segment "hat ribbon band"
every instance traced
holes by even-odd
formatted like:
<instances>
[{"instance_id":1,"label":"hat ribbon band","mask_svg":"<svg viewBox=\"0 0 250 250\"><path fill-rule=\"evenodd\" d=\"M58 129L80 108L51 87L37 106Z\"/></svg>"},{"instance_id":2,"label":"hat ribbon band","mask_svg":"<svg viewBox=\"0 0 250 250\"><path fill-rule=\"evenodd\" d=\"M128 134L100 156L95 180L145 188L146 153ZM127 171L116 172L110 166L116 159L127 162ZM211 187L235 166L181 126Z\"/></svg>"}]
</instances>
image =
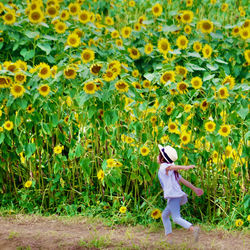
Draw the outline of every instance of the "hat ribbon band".
<instances>
[{"instance_id":1,"label":"hat ribbon band","mask_svg":"<svg viewBox=\"0 0 250 250\"><path fill-rule=\"evenodd\" d=\"M167 152L166 154L163 147L162 152L163 154L168 161L169 163L173 163L173 162L169 157L167 154Z\"/></svg>"}]
</instances>

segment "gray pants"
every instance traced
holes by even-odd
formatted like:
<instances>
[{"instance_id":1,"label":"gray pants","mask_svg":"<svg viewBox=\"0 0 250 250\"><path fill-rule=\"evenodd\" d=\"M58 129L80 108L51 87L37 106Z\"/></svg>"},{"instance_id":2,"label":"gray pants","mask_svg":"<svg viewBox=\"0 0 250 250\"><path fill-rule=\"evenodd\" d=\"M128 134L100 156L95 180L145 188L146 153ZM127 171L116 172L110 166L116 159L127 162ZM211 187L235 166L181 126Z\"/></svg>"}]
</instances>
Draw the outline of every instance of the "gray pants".
<instances>
[{"instance_id":1,"label":"gray pants","mask_svg":"<svg viewBox=\"0 0 250 250\"><path fill-rule=\"evenodd\" d=\"M170 218L170 213L172 216L172 218L174 222L187 229L191 227L192 225L191 223L181 218L180 213L180 204L181 198L171 198L169 199L166 207L162 213L162 219L165 231L165 235L172 233L172 228Z\"/></svg>"}]
</instances>

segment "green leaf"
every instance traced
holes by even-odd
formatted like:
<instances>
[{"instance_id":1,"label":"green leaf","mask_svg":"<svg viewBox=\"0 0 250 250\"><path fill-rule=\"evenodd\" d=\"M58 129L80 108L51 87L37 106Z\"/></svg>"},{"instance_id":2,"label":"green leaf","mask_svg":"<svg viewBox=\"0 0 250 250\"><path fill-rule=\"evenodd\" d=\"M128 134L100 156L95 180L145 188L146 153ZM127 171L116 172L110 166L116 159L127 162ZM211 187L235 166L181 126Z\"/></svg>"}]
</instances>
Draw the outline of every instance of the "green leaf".
<instances>
[{"instance_id":1,"label":"green leaf","mask_svg":"<svg viewBox=\"0 0 250 250\"><path fill-rule=\"evenodd\" d=\"M5 137L4 133L1 133L0 136L0 143L1 145Z\"/></svg>"},{"instance_id":2,"label":"green leaf","mask_svg":"<svg viewBox=\"0 0 250 250\"><path fill-rule=\"evenodd\" d=\"M51 48L49 44L47 43L43 44L39 43L36 45L42 50L46 52L46 55L49 55L51 51Z\"/></svg>"},{"instance_id":3,"label":"green leaf","mask_svg":"<svg viewBox=\"0 0 250 250\"><path fill-rule=\"evenodd\" d=\"M95 113L96 111L96 107L94 106L90 106L88 109L88 115L89 119L91 119Z\"/></svg>"},{"instance_id":4,"label":"green leaf","mask_svg":"<svg viewBox=\"0 0 250 250\"><path fill-rule=\"evenodd\" d=\"M218 58L217 58L213 60L217 62L219 63L226 64L229 64L227 62L222 60Z\"/></svg>"},{"instance_id":5,"label":"green leaf","mask_svg":"<svg viewBox=\"0 0 250 250\"><path fill-rule=\"evenodd\" d=\"M243 107L237 112L240 117L244 120L245 120L246 116L247 116L249 111L248 108L243 108Z\"/></svg>"},{"instance_id":6,"label":"green leaf","mask_svg":"<svg viewBox=\"0 0 250 250\"><path fill-rule=\"evenodd\" d=\"M89 166L90 164L90 160L87 158L82 158L80 161L80 166L81 166L83 171L86 176L86 173L89 177L91 173L91 167Z\"/></svg>"},{"instance_id":7,"label":"green leaf","mask_svg":"<svg viewBox=\"0 0 250 250\"><path fill-rule=\"evenodd\" d=\"M205 69L200 67L200 66L190 63L185 64L190 67L194 70L199 71L205 71Z\"/></svg>"},{"instance_id":8,"label":"green leaf","mask_svg":"<svg viewBox=\"0 0 250 250\"><path fill-rule=\"evenodd\" d=\"M203 77L203 82L208 81L214 78L215 74L211 74L213 75L208 75Z\"/></svg>"},{"instance_id":9,"label":"green leaf","mask_svg":"<svg viewBox=\"0 0 250 250\"><path fill-rule=\"evenodd\" d=\"M180 28L175 25L168 26L166 25L162 27L162 31L165 32L171 32L179 30Z\"/></svg>"},{"instance_id":10,"label":"green leaf","mask_svg":"<svg viewBox=\"0 0 250 250\"><path fill-rule=\"evenodd\" d=\"M147 74L144 74L144 76L147 80L152 81L154 78L154 74L149 73L145 73Z\"/></svg>"},{"instance_id":11,"label":"green leaf","mask_svg":"<svg viewBox=\"0 0 250 250\"><path fill-rule=\"evenodd\" d=\"M37 36L41 34L37 31L32 32L34 31L26 31L24 34L31 39L35 38Z\"/></svg>"},{"instance_id":12,"label":"green leaf","mask_svg":"<svg viewBox=\"0 0 250 250\"><path fill-rule=\"evenodd\" d=\"M57 114L53 114L55 115L52 115L51 120L52 118L52 126L55 127L59 124L57 123L59 123Z\"/></svg>"},{"instance_id":13,"label":"green leaf","mask_svg":"<svg viewBox=\"0 0 250 250\"><path fill-rule=\"evenodd\" d=\"M82 155L83 151L83 146L80 144L78 144L75 150L75 155L76 157L80 157Z\"/></svg>"},{"instance_id":14,"label":"green leaf","mask_svg":"<svg viewBox=\"0 0 250 250\"><path fill-rule=\"evenodd\" d=\"M35 51L33 50L28 50L25 48L23 48L20 53L24 58L25 61L30 59L34 57L35 53Z\"/></svg>"},{"instance_id":15,"label":"green leaf","mask_svg":"<svg viewBox=\"0 0 250 250\"><path fill-rule=\"evenodd\" d=\"M28 143L30 144L26 144L25 147L25 155L27 159L29 159L35 151L36 149L36 147L34 143Z\"/></svg>"},{"instance_id":16,"label":"green leaf","mask_svg":"<svg viewBox=\"0 0 250 250\"><path fill-rule=\"evenodd\" d=\"M212 71L218 70L219 68L220 67L216 64L214 65L209 64L205 65L208 66L206 67Z\"/></svg>"}]
</instances>

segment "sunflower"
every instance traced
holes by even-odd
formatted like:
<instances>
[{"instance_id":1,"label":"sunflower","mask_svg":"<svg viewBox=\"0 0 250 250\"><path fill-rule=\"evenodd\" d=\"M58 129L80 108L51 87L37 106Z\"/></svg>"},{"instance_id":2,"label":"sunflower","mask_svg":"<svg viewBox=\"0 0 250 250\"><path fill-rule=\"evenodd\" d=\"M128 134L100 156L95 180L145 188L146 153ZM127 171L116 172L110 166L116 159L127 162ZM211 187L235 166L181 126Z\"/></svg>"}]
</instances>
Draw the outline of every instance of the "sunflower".
<instances>
[{"instance_id":1,"label":"sunflower","mask_svg":"<svg viewBox=\"0 0 250 250\"><path fill-rule=\"evenodd\" d=\"M193 3L193 0L186 0L186 7L192 7Z\"/></svg>"},{"instance_id":2,"label":"sunflower","mask_svg":"<svg viewBox=\"0 0 250 250\"><path fill-rule=\"evenodd\" d=\"M28 180L30 181L25 182L24 186L27 188L31 187L32 183L32 181Z\"/></svg>"},{"instance_id":3,"label":"sunflower","mask_svg":"<svg viewBox=\"0 0 250 250\"><path fill-rule=\"evenodd\" d=\"M143 81L143 88L150 88L151 82L150 81L146 79L146 80Z\"/></svg>"},{"instance_id":4,"label":"sunflower","mask_svg":"<svg viewBox=\"0 0 250 250\"><path fill-rule=\"evenodd\" d=\"M170 81L170 82L174 82L175 80L175 72L173 71L167 71L163 73L160 79L161 83L165 84L166 83Z\"/></svg>"},{"instance_id":5,"label":"sunflower","mask_svg":"<svg viewBox=\"0 0 250 250\"><path fill-rule=\"evenodd\" d=\"M25 92L25 88L20 84L16 84L12 85L10 92L11 92L11 93L15 98L23 96L24 92Z\"/></svg>"},{"instance_id":6,"label":"sunflower","mask_svg":"<svg viewBox=\"0 0 250 250\"><path fill-rule=\"evenodd\" d=\"M64 149L64 146L61 146L59 145L55 147L54 148L53 150L55 154L61 154L63 149Z\"/></svg>"},{"instance_id":7,"label":"sunflower","mask_svg":"<svg viewBox=\"0 0 250 250\"><path fill-rule=\"evenodd\" d=\"M247 63L250 63L250 50L248 49L249 50L245 50L244 53L245 61L246 59Z\"/></svg>"},{"instance_id":8,"label":"sunflower","mask_svg":"<svg viewBox=\"0 0 250 250\"><path fill-rule=\"evenodd\" d=\"M147 19L145 15L143 15L139 17L138 22L139 23L141 23L139 24L145 27L145 24L143 22Z\"/></svg>"},{"instance_id":9,"label":"sunflower","mask_svg":"<svg viewBox=\"0 0 250 250\"><path fill-rule=\"evenodd\" d=\"M85 93L90 94L94 94L97 90L97 88L95 82L91 81L84 84L84 86L83 91L84 89Z\"/></svg>"},{"instance_id":10,"label":"sunflower","mask_svg":"<svg viewBox=\"0 0 250 250\"><path fill-rule=\"evenodd\" d=\"M185 104L184 107L184 112L189 113L191 110L192 109L192 105L188 104Z\"/></svg>"},{"instance_id":11,"label":"sunflower","mask_svg":"<svg viewBox=\"0 0 250 250\"><path fill-rule=\"evenodd\" d=\"M136 69L132 71L132 76L136 78L137 77L139 76L139 71Z\"/></svg>"},{"instance_id":12,"label":"sunflower","mask_svg":"<svg viewBox=\"0 0 250 250\"><path fill-rule=\"evenodd\" d=\"M128 52L131 53L129 55L132 59L136 60L140 58L140 53L138 49L134 47L130 48L128 48Z\"/></svg>"},{"instance_id":13,"label":"sunflower","mask_svg":"<svg viewBox=\"0 0 250 250\"><path fill-rule=\"evenodd\" d=\"M68 7L69 11L72 16L74 16L78 15L79 11L80 13L81 8L79 4L77 3L70 3Z\"/></svg>"},{"instance_id":14,"label":"sunflower","mask_svg":"<svg viewBox=\"0 0 250 250\"><path fill-rule=\"evenodd\" d=\"M114 24L114 21L112 17L108 16L106 17L105 18L105 24L110 26Z\"/></svg>"},{"instance_id":15,"label":"sunflower","mask_svg":"<svg viewBox=\"0 0 250 250\"><path fill-rule=\"evenodd\" d=\"M0 76L0 88L5 88L9 87L10 83L9 85L10 80L9 82L8 77L4 76Z\"/></svg>"},{"instance_id":16,"label":"sunflower","mask_svg":"<svg viewBox=\"0 0 250 250\"><path fill-rule=\"evenodd\" d=\"M240 219L237 219L235 222L236 227L241 227L242 226L244 222Z\"/></svg>"},{"instance_id":17,"label":"sunflower","mask_svg":"<svg viewBox=\"0 0 250 250\"><path fill-rule=\"evenodd\" d=\"M188 42L188 38L187 40L186 36L182 35L178 37L176 43L179 49L183 49L187 48Z\"/></svg>"},{"instance_id":18,"label":"sunflower","mask_svg":"<svg viewBox=\"0 0 250 250\"><path fill-rule=\"evenodd\" d=\"M229 84L229 88L230 90L234 88L235 84L235 78L230 75L228 76L226 76L223 81L222 83L223 85L228 83Z\"/></svg>"},{"instance_id":19,"label":"sunflower","mask_svg":"<svg viewBox=\"0 0 250 250\"><path fill-rule=\"evenodd\" d=\"M95 54L93 50L89 49L84 49L81 54L81 58L83 62L83 63L87 63L93 60L94 60L95 56Z\"/></svg>"},{"instance_id":20,"label":"sunflower","mask_svg":"<svg viewBox=\"0 0 250 250\"><path fill-rule=\"evenodd\" d=\"M49 65L45 63L41 63L39 66L39 71L38 76L43 79L46 79L50 77L51 73L50 67Z\"/></svg>"},{"instance_id":21,"label":"sunflower","mask_svg":"<svg viewBox=\"0 0 250 250\"><path fill-rule=\"evenodd\" d=\"M228 90L226 87L221 87L218 91L218 95L220 99L227 99L229 95Z\"/></svg>"},{"instance_id":22,"label":"sunflower","mask_svg":"<svg viewBox=\"0 0 250 250\"><path fill-rule=\"evenodd\" d=\"M97 174L97 176L98 180L99 180L103 181L104 177L104 171L103 170L99 170Z\"/></svg>"},{"instance_id":23,"label":"sunflower","mask_svg":"<svg viewBox=\"0 0 250 250\"><path fill-rule=\"evenodd\" d=\"M69 67L65 69L64 70L64 75L66 79L75 79L77 74L76 71L77 70L73 67Z\"/></svg>"},{"instance_id":24,"label":"sunflower","mask_svg":"<svg viewBox=\"0 0 250 250\"><path fill-rule=\"evenodd\" d=\"M125 213L127 209L127 208L123 206L122 207L121 206L119 210L120 212L121 213Z\"/></svg>"},{"instance_id":25,"label":"sunflower","mask_svg":"<svg viewBox=\"0 0 250 250\"><path fill-rule=\"evenodd\" d=\"M232 36L236 37L237 36L240 34L240 27L236 26L232 29Z\"/></svg>"},{"instance_id":26,"label":"sunflower","mask_svg":"<svg viewBox=\"0 0 250 250\"><path fill-rule=\"evenodd\" d=\"M158 219L161 218L161 211L158 209L154 209L151 213L151 217L154 219Z\"/></svg>"},{"instance_id":27,"label":"sunflower","mask_svg":"<svg viewBox=\"0 0 250 250\"><path fill-rule=\"evenodd\" d=\"M185 145L189 143L191 139L191 133L187 132L183 131L185 132L182 132L180 137L181 141L181 143Z\"/></svg>"},{"instance_id":28,"label":"sunflower","mask_svg":"<svg viewBox=\"0 0 250 250\"><path fill-rule=\"evenodd\" d=\"M207 44L203 47L202 51L204 59L205 58L210 58L213 50L211 46Z\"/></svg>"},{"instance_id":29,"label":"sunflower","mask_svg":"<svg viewBox=\"0 0 250 250\"><path fill-rule=\"evenodd\" d=\"M11 25L15 23L16 22L16 18L15 13L14 11L10 11L6 12L3 16L4 24L9 25Z\"/></svg>"},{"instance_id":30,"label":"sunflower","mask_svg":"<svg viewBox=\"0 0 250 250\"><path fill-rule=\"evenodd\" d=\"M172 102L167 106L165 111L167 115L169 115L173 112L174 108L175 107L174 102Z\"/></svg>"},{"instance_id":31,"label":"sunflower","mask_svg":"<svg viewBox=\"0 0 250 250\"><path fill-rule=\"evenodd\" d=\"M240 34L241 38L245 40L249 38L250 38L250 28L241 28L240 30Z\"/></svg>"},{"instance_id":32,"label":"sunflower","mask_svg":"<svg viewBox=\"0 0 250 250\"><path fill-rule=\"evenodd\" d=\"M80 44L80 38L76 33L72 33L68 35L67 40L67 44L72 47L76 47L75 48L79 46Z\"/></svg>"},{"instance_id":33,"label":"sunflower","mask_svg":"<svg viewBox=\"0 0 250 250\"><path fill-rule=\"evenodd\" d=\"M8 120L8 121L5 122L3 126L5 127L3 128L9 131L12 130L14 126L13 122Z\"/></svg>"},{"instance_id":34,"label":"sunflower","mask_svg":"<svg viewBox=\"0 0 250 250\"><path fill-rule=\"evenodd\" d=\"M228 4L227 3L223 3L221 6L221 9L224 13L228 8Z\"/></svg>"},{"instance_id":35,"label":"sunflower","mask_svg":"<svg viewBox=\"0 0 250 250\"><path fill-rule=\"evenodd\" d=\"M90 12L85 10L84 10L80 12L78 16L79 21L83 24L85 24L89 22L90 20Z\"/></svg>"},{"instance_id":36,"label":"sunflower","mask_svg":"<svg viewBox=\"0 0 250 250\"><path fill-rule=\"evenodd\" d=\"M211 133L212 132L215 130L216 126L216 125L213 121L209 121L205 123L205 127L206 131Z\"/></svg>"},{"instance_id":37,"label":"sunflower","mask_svg":"<svg viewBox=\"0 0 250 250\"><path fill-rule=\"evenodd\" d=\"M123 46L123 42L122 39L116 39L116 41L115 42L118 47L122 47Z\"/></svg>"},{"instance_id":38,"label":"sunflower","mask_svg":"<svg viewBox=\"0 0 250 250\"><path fill-rule=\"evenodd\" d=\"M67 106L70 107L71 106L73 102L70 96L67 96L66 101Z\"/></svg>"},{"instance_id":39,"label":"sunflower","mask_svg":"<svg viewBox=\"0 0 250 250\"><path fill-rule=\"evenodd\" d=\"M113 80L115 80L115 79L117 76L118 75L111 70L113 69L110 69L106 70L107 71L103 74L102 78L106 81L109 82Z\"/></svg>"},{"instance_id":40,"label":"sunflower","mask_svg":"<svg viewBox=\"0 0 250 250\"><path fill-rule=\"evenodd\" d=\"M198 41L196 41L195 43L194 41L193 48L196 52L200 52L202 49L202 44Z\"/></svg>"},{"instance_id":41,"label":"sunflower","mask_svg":"<svg viewBox=\"0 0 250 250\"><path fill-rule=\"evenodd\" d=\"M214 27L213 28L213 23L209 20L203 20L199 22L198 25L200 28L203 34L204 33L210 33L212 32Z\"/></svg>"},{"instance_id":42,"label":"sunflower","mask_svg":"<svg viewBox=\"0 0 250 250\"><path fill-rule=\"evenodd\" d=\"M174 122L170 121L168 124L168 130L170 133L174 133L179 134L179 132L177 124Z\"/></svg>"},{"instance_id":43,"label":"sunflower","mask_svg":"<svg viewBox=\"0 0 250 250\"><path fill-rule=\"evenodd\" d=\"M58 21L55 25L55 29L57 33L61 34L65 33L65 32L67 28L67 26L64 22Z\"/></svg>"},{"instance_id":44,"label":"sunflower","mask_svg":"<svg viewBox=\"0 0 250 250\"><path fill-rule=\"evenodd\" d=\"M199 77L195 77L191 79L191 83L193 88L196 89L197 89L201 88L202 84L202 79Z\"/></svg>"},{"instance_id":45,"label":"sunflower","mask_svg":"<svg viewBox=\"0 0 250 250\"><path fill-rule=\"evenodd\" d=\"M60 15L60 19L63 21L67 21L68 20L70 15L68 10L62 10L61 14Z\"/></svg>"},{"instance_id":46,"label":"sunflower","mask_svg":"<svg viewBox=\"0 0 250 250\"><path fill-rule=\"evenodd\" d=\"M147 156L148 155L150 151L148 147L144 146L140 149L140 151L143 156Z\"/></svg>"},{"instance_id":47,"label":"sunflower","mask_svg":"<svg viewBox=\"0 0 250 250\"><path fill-rule=\"evenodd\" d=\"M42 10L40 9L41 8L37 9L30 11L28 16L31 23L36 24L43 22L44 18L44 14Z\"/></svg>"},{"instance_id":48,"label":"sunflower","mask_svg":"<svg viewBox=\"0 0 250 250\"><path fill-rule=\"evenodd\" d=\"M26 83L26 75L21 72L16 72L18 73L15 73L14 79L16 83L23 84L25 81Z\"/></svg>"},{"instance_id":49,"label":"sunflower","mask_svg":"<svg viewBox=\"0 0 250 250\"><path fill-rule=\"evenodd\" d=\"M134 26L134 30L136 31L140 31L141 29L141 24L139 23L135 23Z\"/></svg>"},{"instance_id":50,"label":"sunflower","mask_svg":"<svg viewBox=\"0 0 250 250\"><path fill-rule=\"evenodd\" d=\"M135 141L134 140L134 139L128 136L125 138L125 142L129 144L130 144Z\"/></svg>"},{"instance_id":51,"label":"sunflower","mask_svg":"<svg viewBox=\"0 0 250 250\"><path fill-rule=\"evenodd\" d=\"M118 31L117 30L113 30L111 33L111 37L114 39L119 38L119 36L120 36Z\"/></svg>"},{"instance_id":52,"label":"sunflower","mask_svg":"<svg viewBox=\"0 0 250 250\"><path fill-rule=\"evenodd\" d=\"M183 12L181 16L181 19L182 23L187 24L187 23L191 23L194 15L192 11L187 10L183 11Z\"/></svg>"},{"instance_id":53,"label":"sunflower","mask_svg":"<svg viewBox=\"0 0 250 250\"><path fill-rule=\"evenodd\" d=\"M186 78L188 70L187 72L187 69L185 67L181 66L178 65L177 67L176 65L175 72L178 76L179 75L184 76L182 77Z\"/></svg>"},{"instance_id":54,"label":"sunflower","mask_svg":"<svg viewBox=\"0 0 250 250\"><path fill-rule=\"evenodd\" d=\"M27 112L30 113L34 112L35 110L32 105L33 104L29 104L26 109Z\"/></svg>"},{"instance_id":55,"label":"sunflower","mask_svg":"<svg viewBox=\"0 0 250 250\"><path fill-rule=\"evenodd\" d=\"M225 154L226 158L230 158L232 156L232 152L233 150L231 145L227 145L225 149Z\"/></svg>"},{"instance_id":56,"label":"sunflower","mask_svg":"<svg viewBox=\"0 0 250 250\"><path fill-rule=\"evenodd\" d=\"M18 69L20 69L24 71L27 71L27 62L23 61L19 59L17 62L16 60L16 62Z\"/></svg>"},{"instance_id":57,"label":"sunflower","mask_svg":"<svg viewBox=\"0 0 250 250\"><path fill-rule=\"evenodd\" d=\"M39 93L43 96L45 97L46 96L50 93L50 87L46 84L41 85L38 89Z\"/></svg>"},{"instance_id":58,"label":"sunflower","mask_svg":"<svg viewBox=\"0 0 250 250\"><path fill-rule=\"evenodd\" d=\"M6 65L6 70L11 71L13 73L17 71L18 69L17 65L18 64L14 63L11 62Z\"/></svg>"},{"instance_id":59,"label":"sunflower","mask_svg":"<svg viewBox=\"0 0 250 250\"><path fill-rule=\"evenodd\" d=\"M230 134L231 129L230 125L221 125L221 126L218 132L221 136L226 137Z\"/></svg>"},{"instance_id":60,"label":"sunflower","mask_svg":"<svg viewBox=\"0 0 250 250\"><path fill-rule=\"evenodd\" d=\"M179 93L183 94L187 92L188 90L188 84L186 82L182 81L177 84L177 89L179 92Z\"/></svg>"},{"instance_id":61,"label":"sunflower","mask_svg":"<svg viewBox=\"0 0 250 250\"><path fill-rule=\"evenodd\" d=\"M152 12L155 17L157 17L161 15L163 10L162 5L158 3L156 3L152 8Z\"/></svg>"},{"instance_id":62,"label":"sunflower","mask_svg":"<svg viewBox=\"0 0 250 250\"><path fill-rule=\"evenodd\" d=\"M97 76L99 73L102 67L102 64L96 63L94 64L92 64L90 68L90 71L92 74Z\"/></svg>"},{"instance_id":63,"label":"sunflower","mask_svg":"<svg viewBox=\"0 0 250 250\"><path fill-rule=\"evenodd\" d=\"M58 11L56 7L57 6L51 5L53 6L47 6L46 11L47 15L48 15L53 18L57 16L58 15Z\"/></svg>"},{"instance_id":64,"label":"sunflower","mask_svg":"<svg viewBox=\"0 0 250 250\"><path fill-rule=\"evenodd\" d=\"M101 79L98 78L94 80L94 83L96 84L96 88L97 92L99 89L100 91L103 86L104 85Z\"/></svg>"},{"instance_id":65,"label":"sunflower","mask_svg":"<svg viewBox=\"0 0 250 250\"><path fill-rule=\"evenodd\" d=\"M126 26L127 27L123 27L121 31L121 34L123 38L129 38L130 34L131 34L132 30L131 28Z\"/></svg>"},{"instance_id":66,"label":"sunflower","mask_svg":"<svg viewBox=\"0 0 250 250\"><path fill-rule=\"evenodd\" d=\"M190 34L192 30L190 25L185 25L184 30L184 31L186 34Z\"/></svg>"},{"instance_id":67,"label":"sunflower","mask_svg":"<svg viewBox=\"0 0 250 250\"><path fill-rule=\"evenodd\" d=\"M206 99L202 101L200 105L200 108L204 111L206 111L209 105Z\"/></svg>"},{"instance_id":68,"label":"sunflower","mask_svg":"<svg viewBox=\"0 0 250 250\"><path fill-rule=\"evenodd\" d=\"M151 43L147 43L149 44L146 44L144 50L145 54L147 54L147 55L151 53L153 50L153 45Z\"/></svg>"},{"instance_id":69,"label":"sunflower","mask_svg":"<svg viewBox=\"0 0 250 250\"><path fill-rule=\"evenodd\" d=\"M249 19L245 20L245 21L242 26L242 27L246 28L250 28L250 19Z\"/></svg>"},{"instance_id":70,"label":"sunflower","mask_svg":"<svg viewBox=\"0 0 250 250\"><path fill-rule=\"evenodd\" d=\"M128 92L128 88L129 86L124 80L120 80L116 82L115 86L117 90L121 93Z\"/></svg>"},{"instance_id":71,"label":"sunflower","mask_svg":"<svg viewBox=\"0 0 250 250\"><path fill-rule=\"evenodd\" d=\"M160 53L165 54L171 49L170 46L170 45L169 41L165 38L161 38L158 42L158 45L157 46Z\"/></svg>"}]
</instances>

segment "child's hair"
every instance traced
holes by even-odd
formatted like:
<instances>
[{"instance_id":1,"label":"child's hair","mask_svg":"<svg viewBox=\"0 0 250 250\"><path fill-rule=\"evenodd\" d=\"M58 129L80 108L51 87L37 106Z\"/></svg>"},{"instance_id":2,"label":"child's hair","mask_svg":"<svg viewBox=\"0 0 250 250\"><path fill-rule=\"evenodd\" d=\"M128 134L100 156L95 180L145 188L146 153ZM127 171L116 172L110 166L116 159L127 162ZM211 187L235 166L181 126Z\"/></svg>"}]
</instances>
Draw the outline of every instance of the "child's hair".
<instances>
[{"instance_id":1,"label":"child's hair","mask_svg":"<svg viewBox=\"0 0 250 250\"><path fill-rule=\"evenodd\" d=\"M159 159L160 163L165 163L169 164L169 163L163 156L161 152L159 152ZM179 175L178 171L174 170L175 179L178 181L179 181Z\"/></svg>"}]
</instances>

